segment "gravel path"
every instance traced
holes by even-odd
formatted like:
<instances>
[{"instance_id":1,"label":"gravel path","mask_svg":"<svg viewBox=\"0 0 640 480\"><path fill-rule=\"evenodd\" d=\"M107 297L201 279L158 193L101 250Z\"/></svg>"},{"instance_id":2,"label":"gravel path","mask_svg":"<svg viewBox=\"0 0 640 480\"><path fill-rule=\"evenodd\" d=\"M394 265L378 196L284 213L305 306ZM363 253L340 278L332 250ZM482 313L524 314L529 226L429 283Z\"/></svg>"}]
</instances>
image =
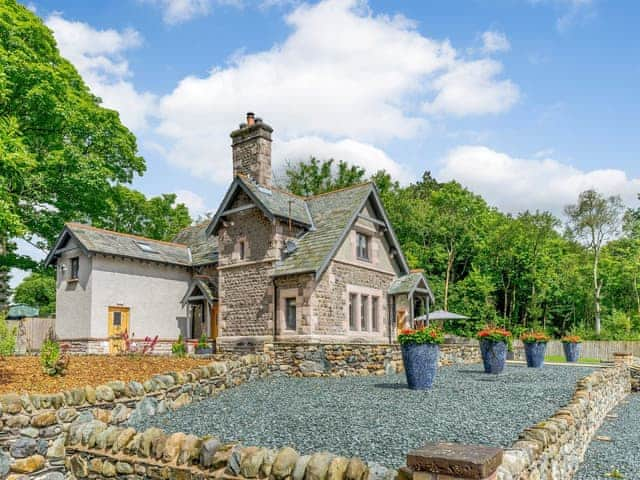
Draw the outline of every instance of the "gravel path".
<instances>
[{"instance_id":1,"label":"gravel path","mask_svg":"<svg viewBox=\"0 0 640 480\"><path fill-rule=\"evenodd\" d=\"M606 420L595 435L611 437L612 442L599 441L594 439L587 450L584 462L574 478L576 480L596 480L616 478L624 478L625 480L640 479L640 394L633 394L627 398L629 403L621 404L612 412L619 416L615 419ZM610 475L615 469L623 476L617 477Z\"/></svg>"},{"instance_id":2,"label":"gravel path","mask_svg":"<svg viewBox=\"0 0 640 480\"><path fill-rule=\"evenodd\" d=\"M408 391L403 376L327 378L272 378L251 383L222 392L219 396L197 402L171 413L144 419L132 425L139 429L157 426L169 432L182 431L199 435L214 434L226 441L241 440L243 444L276 448L289 445L304 453L325 450L345 456L353 456L395 467L403 465L407 451L430 441L446 441L504 446L510 445L524 428L550 416L559 407L567 403L573 393L576 381L590 373L591 369L583 367L549 366L539 370L509 365L500 376L483 374L479 365L440 368L432 391Z\"/></svg>"}]
</instances>

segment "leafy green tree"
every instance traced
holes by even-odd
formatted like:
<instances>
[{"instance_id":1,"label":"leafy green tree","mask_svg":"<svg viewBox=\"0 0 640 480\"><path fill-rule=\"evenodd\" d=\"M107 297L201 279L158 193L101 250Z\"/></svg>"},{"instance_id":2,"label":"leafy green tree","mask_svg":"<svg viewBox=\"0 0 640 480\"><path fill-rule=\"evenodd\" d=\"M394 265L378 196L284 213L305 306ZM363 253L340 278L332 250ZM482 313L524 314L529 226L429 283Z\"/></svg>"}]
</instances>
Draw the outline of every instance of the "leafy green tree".
<instances>
[{"instance_id":1,"label":"leafy green tree","mask_svg":"<svg viewBox=\"0 0 640 480\"><path fill-rule=\"evenodd\" d=\"M334 159L330 159L321 161L314 157L310 157L309 162L290 163L286 169L284 177L279 183L286 189L291 192L298 195L307 196L323 193L361 183L365 181L365 169L348 163L341 160L336 164Z\"/></svg>"},{"instance_id":2,"label":"leafy green tree","mask_svg":"<svg viewBox=\"0 0 640 480\"><path fill-rule=\"evenodd\" d=\"M568 218L568 230L574 237L585 244L592 254L593 295L595 308L595 333L600 335L601 327L601 298L602 282L600 278L598 269L602 247L609 240L613 239L619 233L621 225L621 219L624 209L620 196L614 196L606 197L594 190L586 190L579 195L578 203L565 207L565 212Z\"/></svg>"},{"instance_id":3,"label":"leafy green tree","mask_svg":"<svg viewBox=\"0 0 640 480\"><path fill-rule=\"evenodd\" d=\"M0 313L0 360L2 357L11 355L14 353L16 342L16 328L10 328L6 320L6 314L1 312ZM1 371L0 376L1 378Z\"/></svg>"},{"instance_id":4,"label":"leafy green tree","mask_svg":"<svg viewBox=\"0 0 640 480\"><path fill-rule=\"evenodd\" d=\"M16 288L14 296L15 302L37 307L40 309L40 316L49 316L55 312L56 289L55 278L47 273L39 273L35 272L24 279Z\"/></svg>"},{"instance_id":5,"label":"leafy green tree","mask_svg":"<svg viewBox=\"0 0 640 480\"><path fill-rule=\"evenodd\" d=\"M60 55L51 32L36 15L14 0L7 0L0 4L0 142L0 230L6 239L19 236L43 249L49 248L66 220L89 221L109 209L108 201L113 184L130 182L135 174L142 174L145 169L144 160L138 155L135 136L121 123L117 112L102 107L100 99L91 93L74 67Z\"/></svg>"},{"instance_id":6,"label":"leafy green tree","mask_svg":"<svg viewBox=\"0 0 640 480\"><path fill-rule=\"evenodd\" d=\"M108 202L108 210L105 215L94 219L93 224L96 226L116 231L140 235L150 238L162 240L170 240L181 230L191 224L191 219L187 207L183 204L176 204L176 194L163 194L156 197L148 198L140 192L119 185L114 187Z\"/></svg>"}]
</instances>

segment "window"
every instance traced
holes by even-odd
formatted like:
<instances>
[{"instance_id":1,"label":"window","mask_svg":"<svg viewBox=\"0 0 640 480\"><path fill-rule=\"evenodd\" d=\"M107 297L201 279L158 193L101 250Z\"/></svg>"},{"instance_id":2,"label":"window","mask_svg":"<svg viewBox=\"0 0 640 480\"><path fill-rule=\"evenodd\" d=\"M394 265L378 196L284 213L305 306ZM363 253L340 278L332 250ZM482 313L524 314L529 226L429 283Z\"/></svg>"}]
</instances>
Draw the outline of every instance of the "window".
<instances>
[{"instance_id":1,"label":"window","mask_svg":"<svg viewBox=\"0 0 640 480\"><path fill-rule=\"evenodd\" d=\"M379 314L378 310L379 302L379 298L374 296L370 298L372 303L371 308L371 325L372 331L378 331L379 327Z\"/></svg>"},{"instance_id":2,"label":"window","mask_svg":"<svg viewBox=\"0 0 640 480\"><path fill-rule=\"evenodd\" d=\"M239 241L239 258L242 260L246 259L245 258L245 242L246 241L243 240Z\"/></svg>"},{"instance_id":3,"label":"window","mask_svg":"<svg viewBox=\"0 0 640 480\"><path fill-rule=\"evenodd\" d=\"M75 258L71 258L71 263L70 280L78 280L79 276L79 257L73 257Z\"/></svg>"},{"instance_id":4,"label":"window","mask_svg":"<svg viewBox=\"0 0 640 480\"><path fill-rule=\"evenodd\" d=\"M360 302L360 311L361 331L368 331L369 309L369 296L365 295L361 295Z\"/></svg>"},{"instance_id":5,"label":"window","mask_svg":"<svg viewBox=\"0 0 640 480\"><path fill-rule=\"evenodd\" d=\"M369 260L369 236L359 232L356 232L356 250L357 258L360 259Z\"/></svg>"},{"instance_id":6,"label":"window","mask_svg":"<svg viewBox=\"0 0 640 480\"><path fill-rule=\"evenodd\" d=\"M113 326L116 327L120 327L121 325L121 317L122 313L118 311L114 312L113 313Z\"/></svg>"},{"instance_id":7,"label":"window","mask_svg":"<svg viewBox=\"0 0 640 480\"><path fill-rule=\"evenodd\" d=\"M290 298L285 298L285 326L286 330L291 330L296 331L296 297Z\"/></svg>"},{"instance_id":8,"label":"window","mask_svg":"<svg viewBox=\"0 0 640 480\"><path fill-rule=\"evenodd\" d=\"M136 244L143 252L148 253L159 253L153 246L148 243L136 241Z\"/></svg>"},{"instance_id":9,"label":"window","mask_svg":"<svg viewBox=\"0 0 640 480\"><path fill-rule=\"evenodd\" d=\"M349 294L349 326L350 330L355 330L357 329L356 318L356 301L357 295L355 294Z\"/></svg>"}]
</instances>

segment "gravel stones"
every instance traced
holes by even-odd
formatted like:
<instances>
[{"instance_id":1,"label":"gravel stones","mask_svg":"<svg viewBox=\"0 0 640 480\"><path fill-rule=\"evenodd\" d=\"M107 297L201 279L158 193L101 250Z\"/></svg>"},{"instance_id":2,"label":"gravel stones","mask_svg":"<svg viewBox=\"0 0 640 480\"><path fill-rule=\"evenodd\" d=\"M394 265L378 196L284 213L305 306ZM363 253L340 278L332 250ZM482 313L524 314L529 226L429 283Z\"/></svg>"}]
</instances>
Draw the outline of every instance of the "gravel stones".
<instances>
[{"instance_id":1,"label":"gravel stones","mask_svg":"<svg viewBox=\"0 0 640 480\"><path fill-rule=\"evenodd\" d=\"M640 443L640 394L633 394L628 397L629 403L621 403L616 408L617 418L607 419L596 433L600 436L611 437L612 441L598 441L594 438L586 451L583 463L574 477L574 480L599 480L603 478L616 478L633 479L640 478L640 456L637 451ZM613 472L617 470L623 477L613 477Z\"/></svg>"},{"instance_id":2,"label":"gravel stones","mask_svg":"<svg viewBox=\"0 0 640 480\"><path fill-rule=\"evenodd\" d=\"M577 380L589 374L591 370L584 367L546 366L540 370L508 365L503 375L485 375L479 365L440 367L432 390L420 392L407 390L404 376L325 378L296 378L276 377L247 384L223 391L215 397L196 402L165 415L131 419L129 423L140 431L155 425L170 433L182 431L200 436L214 433L224 442L239 442L271 448L279 448L289 445L302 453L326 451L345 457L359 457L368 463L375 462L392 467L403 466L407 452L428 442L444 441L507 447L511 445L524 429L551 416L560 407L571 399Z\"/></svg>"}]
</instances>

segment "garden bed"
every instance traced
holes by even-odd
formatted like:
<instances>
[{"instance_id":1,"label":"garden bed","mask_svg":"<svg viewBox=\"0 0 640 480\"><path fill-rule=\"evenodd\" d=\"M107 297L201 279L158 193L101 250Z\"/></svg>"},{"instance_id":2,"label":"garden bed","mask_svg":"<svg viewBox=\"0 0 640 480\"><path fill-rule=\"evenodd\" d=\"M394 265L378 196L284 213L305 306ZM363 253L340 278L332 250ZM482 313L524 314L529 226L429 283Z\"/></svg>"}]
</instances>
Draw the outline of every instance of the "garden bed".
<instances>
[{"instance_id":1,"label":"garden bed","mask_svg":"<svg viewBox=\"0 0 640 480\"><path fill-rule=\"evenodd\" d=\"M129 381L133 380L143 381L155 374L164 373L168 371L181 371L210 363L212 359L179 358L160 356L131 357L123 356L96 356L71 356L70 362L67 374L62 377L52 377L43 373L38 357L32 356L7 357L0 361L0 394L16 392L41 393L54 393L74 388L90 385L94 386L115 380Z\"/></svg>"},{"instance_id":2,"label":"garden bed","mask_svg":"<svg viewBox=\"0 0 640 480\"><path fill-rule=\"evenodd\" d=\"M402 466L407 452L428 442L444 441L507 447L512 444L523 429L548 417L571 399L577 380L591 373L591 369L559 366L534 369L511 365L499 376L483 374L479 365L440 368L432 391L409 391L402 376L327 378L270 378L225 391L215 397L191 404L167 415L157 415L136 421L133 426L140 430L156 425L166 431L218 435L225 441L240 441L245 445L257 445L275 448L289 445L303 453L326 450L345 457L358 456L367 461L397 467Z\"/></svg>"}]
</instances>

